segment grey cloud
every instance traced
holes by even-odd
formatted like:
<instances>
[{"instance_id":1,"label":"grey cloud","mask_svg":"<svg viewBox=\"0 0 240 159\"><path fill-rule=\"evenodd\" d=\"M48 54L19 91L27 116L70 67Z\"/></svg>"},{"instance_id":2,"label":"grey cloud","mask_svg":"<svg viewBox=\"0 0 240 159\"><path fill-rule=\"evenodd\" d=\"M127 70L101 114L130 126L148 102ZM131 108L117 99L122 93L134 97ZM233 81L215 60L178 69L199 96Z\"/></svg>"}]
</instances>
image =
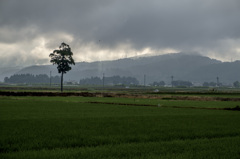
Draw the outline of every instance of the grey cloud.
<instances>
[{"instance_id":1,"label":"grey cloud","mask_svg":"<svg viewBox=\"0 0 240 159\"><path fill-rule=\"evenodd\" d=\"M23 55L18 53L18 55L11 55L7 57L6 57L3 59L0 58L0 68L2 67L11 66L9 67L20 66L18 67L25 66L29 66L34 65L45 64L50 60L47 58L37 58L36 56L30 55L31 56L27 55L28 56L24 55Z\"/></svg>"},{"instance_id":2,"label":"grey cloud","mask_svg":"<svg viewBox=\"0 0 240 159\"><path fill-rule=\"evenodd\" d=\"M32 39L41 35L47 38L52 39L45 45L49 48L56 44L52 40L59 33L65 33L74 36L73 46L78 47L92 42L97 43L100 39L102 47L112 49L123 43L130 43L134 49L140 50L146 47L150 47L154 49L158 49L171 48L182 51L184 50L193 51L205 50L218 52L223 55L224 53L217 49L232 50L232 47L240 47L232 44L223 44L222 41L229 39L237 42L240 38L240 21L238 20L240 15L240 0L200 0L170 0L166 1L162 0L151 0L147 1L131 0L71 0L67 1L61 0L43 0L39 1L25 0L2 0L0 3L0 29L5 28L20 33L15 37L7 37L12 35L5 33L5 37L1 37L0 42L16 42L22 39ZM35 25L36 30L29 33L27 30ZM60 39L56 37L56 41Z\"/></svg>"}]
</instances>

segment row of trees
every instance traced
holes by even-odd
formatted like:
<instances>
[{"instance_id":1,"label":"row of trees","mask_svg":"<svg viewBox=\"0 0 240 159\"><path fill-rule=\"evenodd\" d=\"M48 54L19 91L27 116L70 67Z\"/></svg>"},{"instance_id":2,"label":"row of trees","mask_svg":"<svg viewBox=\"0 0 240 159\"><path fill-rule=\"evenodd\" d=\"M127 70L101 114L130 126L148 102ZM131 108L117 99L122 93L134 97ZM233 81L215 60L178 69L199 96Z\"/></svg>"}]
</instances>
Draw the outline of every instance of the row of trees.
<instances>
[{"instance_id":1,"label":"row of trees","mask_svg":"<svg viewBox=\"0 0 240 159\"><path fill-rule=\"evenodd\" d=\"M9 77L5 77L4 80L5 83L24 83L29 84L44 83L42 84L47 83L60 83L61 80L59 76L57 76L51 77L51 82L49 76L45 74L36 75L28 74L16 74L14 75L13 75Z\"/></svg>"},{"instance_id":2,"label":"row of trees","mask_svg":"<svg viewBox=\"0 0 240 159\"><path fill-rule=\"evenodd\" d=\"M152 86L165 86L165 82L164 81L156 82L156 81L150 84Z\"/></svg>"},{"instance_id":3,"label":"row of trees","mask_svg":"<svg viewBox=\"0 0 240 159\"><path fill-rule=\"evenodd\" d=\"M184 86L189 87L193 86L192 82L188 81L176 80L178 81L172 81L172 86L179 87L180 86Z\"/></svg>"},{"instance_id":4,"label":"row of trees","mask_svg":"<svg viewBox=\"0 0 240 159\"><path fill-rule=\"evenodd\" d=\"M203 85L205 87L213 87L220 86L218 87L222 86L222 83L210 82L204 82Z\"/></svg>"},{"instance_id":5,"label":"row of trees","mask_svg":"<svg viewBox=\"0 0 240 159\"><path fill-rule=\"evenodd\" d=\"M172 80L171 85L175 87L179 87L183 86L186 87L190 87L194 85L190 82L188 81L176 80L178 81L173 81ZM152 86L165 86L165 82L164 81L156 82L156 81L150 84Z\"/></svg>"},{"instance_id":6,"label":"row of trees","mask_svg":"<svg viewBox=\"0 0 240 159\"><path fill-rule=\"evenodd\" d=\"M234 87L239 88L240 88L240 82L239 81L235 81L233 84Z\"/></svg>"},{"instance_id":7,"label":"row of trees","mask_svg":"<svg viewBox=\"0 0 240 159\"><path fill-rule=\"evenodd\" d=\"M103 77L103 79L102 79L99 77L94 77L82 79L79 81L80 86L81 85L138 85L139 83L139 82L136 78L132 77L123 77L117 76L113 76L111 77Z\"/></svg>"}]
</instances>

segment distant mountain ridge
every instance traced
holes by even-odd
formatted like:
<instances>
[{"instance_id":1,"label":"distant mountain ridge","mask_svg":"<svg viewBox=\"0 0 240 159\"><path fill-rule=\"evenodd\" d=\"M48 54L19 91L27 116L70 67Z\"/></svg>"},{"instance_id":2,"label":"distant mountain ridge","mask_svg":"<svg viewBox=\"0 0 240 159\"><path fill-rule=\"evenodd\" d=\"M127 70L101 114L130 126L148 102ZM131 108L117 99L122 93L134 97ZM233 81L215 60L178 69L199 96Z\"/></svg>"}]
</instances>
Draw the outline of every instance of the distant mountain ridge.
<instances>
[{"instance_id":1,"label":"distant mountain ridge","mask_svg":"<svg viewBox=\"0 0 240 159\"><path fill-rule=\"evenodd\" d=\"M79 82L79 80L84 78L97 76L102 78L103 73L107 76L113 76L115 75L136 77L140 83L143 83L144 75L146 75L146 79L147 83L151 83L155 81L164 81L169 84L171 80L171 76L174 76L174 80L184 80L198 83L209 82L216 82L216 77L219 77L220 82L232 84L235 81L240 80L240 61L230 62L222 62L218 60L203 56L199 55L195 55L180 53L176 53L174 54L169 54L154 56L132 58L128 58L110 61L83 62L79 62L74 66L73 66L71 71L67 72L64 76L64 81L75 81ZM56 65L42 65L38 66L34 66L26 67L13 73L14 74L24 74L28 73L36 75L37 74L45 74L49 75L51 70L52 76L59 75L57 71ZM0 73L1 80L4 80L3 74Z\"/></svg>"}]
</instances>

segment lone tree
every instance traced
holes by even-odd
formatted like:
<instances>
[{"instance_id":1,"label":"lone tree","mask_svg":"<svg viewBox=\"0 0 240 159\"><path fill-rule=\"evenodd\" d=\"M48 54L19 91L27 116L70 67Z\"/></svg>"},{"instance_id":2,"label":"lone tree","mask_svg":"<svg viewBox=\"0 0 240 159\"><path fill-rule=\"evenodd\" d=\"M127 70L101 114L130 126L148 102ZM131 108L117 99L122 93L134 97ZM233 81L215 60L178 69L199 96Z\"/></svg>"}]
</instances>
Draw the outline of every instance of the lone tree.
<instances>
[{"instance_id":1,"label":"lone tree","mask_svg":"<svg viewBox=\"0 0 240 159\"><path fill-rule=\"evenodd\" d=\"M52 65L56 64L58 65L57 68L59 73L61 73L61 93L63 90L63 74L71 70L70 64L71 65L75 65L75 63L72 57L73 54L70 47L65 43L64 42L59 46L59 50L54 50L53 53L50 53L49 57L51 57L51 58L50 62L54 64Z\"/></svg>"}]
</instances>

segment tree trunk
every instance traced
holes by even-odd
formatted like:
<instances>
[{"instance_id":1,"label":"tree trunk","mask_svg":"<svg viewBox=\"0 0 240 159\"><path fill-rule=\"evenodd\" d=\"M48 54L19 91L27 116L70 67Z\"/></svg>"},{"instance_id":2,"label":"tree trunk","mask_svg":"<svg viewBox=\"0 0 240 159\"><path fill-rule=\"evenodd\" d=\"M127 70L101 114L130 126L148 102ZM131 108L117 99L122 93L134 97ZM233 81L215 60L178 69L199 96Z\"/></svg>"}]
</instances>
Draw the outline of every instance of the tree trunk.
<instances>
[{"instance_id":1,"label":"tree trunk","mask_svg":"<svg viewBox=\"0 0 240 159\"><path fill-rule=\"evenodd\" d=\"M61 92L63 92L63 73L62 71L61 78Z\"/></svg>"}]
</instances>

